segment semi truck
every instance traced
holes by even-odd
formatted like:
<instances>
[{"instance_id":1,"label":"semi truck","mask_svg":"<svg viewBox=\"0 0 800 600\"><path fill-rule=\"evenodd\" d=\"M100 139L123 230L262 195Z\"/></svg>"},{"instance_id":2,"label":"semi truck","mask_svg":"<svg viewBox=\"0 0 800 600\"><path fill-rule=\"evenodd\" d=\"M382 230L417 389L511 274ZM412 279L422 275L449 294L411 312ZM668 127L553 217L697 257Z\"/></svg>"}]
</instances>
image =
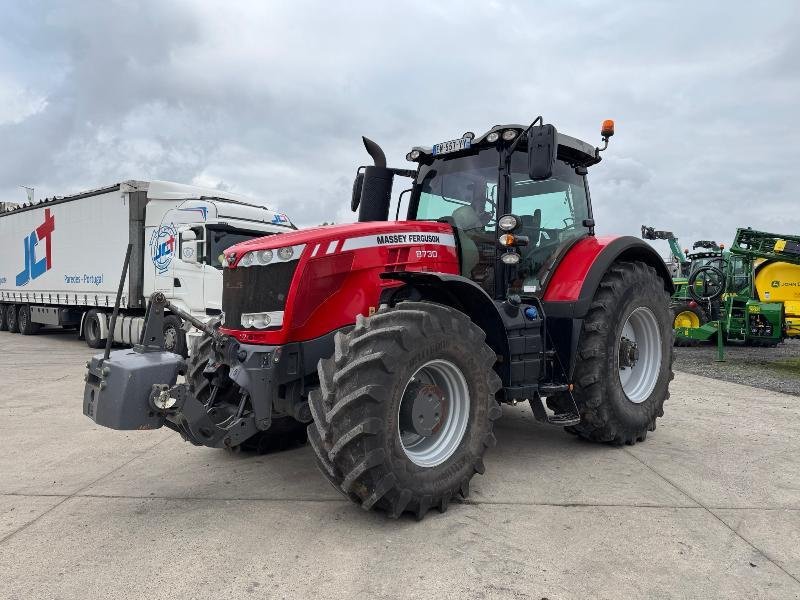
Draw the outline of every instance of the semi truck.
<instances>
[{"instance_id":1,"label":"semi truck","mask_svg":"<svg viewBox=\"0 0 800 600\"><path fill-rule=\"evenodd\" d=\"M221 314L223 250L239 242L296 229L286 215L253 203L238 194L171 182L130 180L82 193L48 199L0 211L0 329L30 336L46 325L75 329L90 347L98 348L105 344L127 248L131 245L130 265L123 285L114 341L130 345L139 342L148 298L155 292L162 292L176 307L202 320L216 317ZM174 353L187 355L196 330L175 314L168 314L164 324L165 343Z\"/></svg>"}]
</instances>

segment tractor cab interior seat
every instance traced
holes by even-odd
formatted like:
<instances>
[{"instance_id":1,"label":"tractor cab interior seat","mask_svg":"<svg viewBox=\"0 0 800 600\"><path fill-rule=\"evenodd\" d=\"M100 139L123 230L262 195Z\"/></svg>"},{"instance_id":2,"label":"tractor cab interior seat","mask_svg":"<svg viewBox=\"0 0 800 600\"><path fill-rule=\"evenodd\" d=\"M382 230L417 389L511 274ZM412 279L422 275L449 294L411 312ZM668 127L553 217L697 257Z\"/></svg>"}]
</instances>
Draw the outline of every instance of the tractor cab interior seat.
<instances>
[{"instance_id":1,"label":"tractor cab interior seat","mask_svg":"<svg viewBox=\"0 0 800 600\"><path fill-rule=\"evenodd\" d=\"M456 209L453 213L453 220L458 236L461 249L461 275L467 277L471 277L473 269L477 266L480 258L477 245L470 236L469 232L478 229L482 232L484 226L476 210L470 205L465 205Z\"/></svg>"}]
</instances>

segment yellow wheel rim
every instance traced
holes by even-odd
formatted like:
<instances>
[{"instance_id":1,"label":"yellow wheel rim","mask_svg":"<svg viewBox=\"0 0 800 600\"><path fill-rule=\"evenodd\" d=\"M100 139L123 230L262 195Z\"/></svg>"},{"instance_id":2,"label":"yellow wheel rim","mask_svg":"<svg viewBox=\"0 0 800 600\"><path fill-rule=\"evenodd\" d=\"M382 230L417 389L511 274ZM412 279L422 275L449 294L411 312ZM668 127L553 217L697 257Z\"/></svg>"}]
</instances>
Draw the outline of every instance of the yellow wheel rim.
<instances>
[{"instance_id":1,"label":"yellow wheel rim","mask_svg":"<svg viewBox=\"0 0 800 600\"><path fill-rule=\"evenodd\" d=\"M698 316L694 312L686 310L679 313L675 316L674 324L674 328L698 328L700 325L700 321Z\"/></svg>"}]
</instances>

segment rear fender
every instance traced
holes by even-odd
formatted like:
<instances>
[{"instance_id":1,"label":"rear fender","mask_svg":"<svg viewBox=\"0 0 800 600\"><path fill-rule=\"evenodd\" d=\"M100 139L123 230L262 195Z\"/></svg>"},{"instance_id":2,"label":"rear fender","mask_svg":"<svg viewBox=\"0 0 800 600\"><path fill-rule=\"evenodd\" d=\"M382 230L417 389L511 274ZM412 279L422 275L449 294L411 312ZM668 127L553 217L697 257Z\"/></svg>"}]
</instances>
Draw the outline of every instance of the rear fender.
<instances>
[{"instance_id":1,"label":"rear fender","mask_svg":"<svg viewBox=\"0 0 800 600\"><path fill-rule=\"evenodd\" d=\"M582 239L571 247L560 260L547 284L542 300L544 312L548 319L548 329L551 340L557 351L562 364L570 366L568 372L571 380L583 320L602 279L615 262L632 261L643 262L654 268L663 282L664 288L670 295L675 291L668 268L655 250L643 240L630 236L615 237L611 236L599 237L590 236Z\"/></svg>"}]
</instances>

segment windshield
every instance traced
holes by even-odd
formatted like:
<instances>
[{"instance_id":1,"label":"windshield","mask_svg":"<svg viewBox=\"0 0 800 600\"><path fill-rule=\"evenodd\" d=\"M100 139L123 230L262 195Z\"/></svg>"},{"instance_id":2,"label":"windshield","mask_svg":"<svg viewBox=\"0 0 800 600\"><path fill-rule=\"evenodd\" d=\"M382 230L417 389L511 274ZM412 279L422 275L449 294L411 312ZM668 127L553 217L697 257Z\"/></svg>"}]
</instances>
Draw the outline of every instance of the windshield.
<instances>
[{"instance_id":1,"label":"windshield","mask_svg":"<svg viewBox=\"0 0 800 600\"><path fill-rule=\"evenodd\" d=\"M521 226L515 233L529 238L529 245L518 248L522 258L508 289L509 293L539 292L545 268L565 241L585 235L589 230L582 223L590 217L584 176L576 174L575 168L560 160L556 161L552 178L535 182L529 179L526 151L519 150L513 154L510 167L511 192L508 206L502 206L504 200L498 197L498 180L501 157L495 149L479 151L437 159L430 165L421 167L418 179L419 195L415 213L408 216L417 219L446 219L457 228L461 250L461 274L479 283L489 294L494 295L494 274L498 253L495 224L498 214L512 213L520 218Z\"/></svg>"},{"instance_id":2,"label":"windshield","mask_svg":"<svg viewBox=\"0 0 800 600\"><path fill-rule=\"evenodd\" d=\"M224 251L230 247L238 243L274 234L266 232L249 232L220 229L208 227L208 257L207 264L221 270L224 258Z\"/></svg>"},{"instance_id":3,"label":"windshield","mask_svg":"<svg viewBox=\"0 0 800 600\"><path fill-rule=\"evenodd\" d=\"M496 255L496 239L495 232L499 154L493 150L480 152L476 151L471 154L446 157L434 161L432 165L421 167L419 177L419 198L416 209L416 219L421 220L447 219L456 229L461 250L461 274L479 283L489 294L494 295L494 281L493 277Z\"/></svg>"}]
</instances>

